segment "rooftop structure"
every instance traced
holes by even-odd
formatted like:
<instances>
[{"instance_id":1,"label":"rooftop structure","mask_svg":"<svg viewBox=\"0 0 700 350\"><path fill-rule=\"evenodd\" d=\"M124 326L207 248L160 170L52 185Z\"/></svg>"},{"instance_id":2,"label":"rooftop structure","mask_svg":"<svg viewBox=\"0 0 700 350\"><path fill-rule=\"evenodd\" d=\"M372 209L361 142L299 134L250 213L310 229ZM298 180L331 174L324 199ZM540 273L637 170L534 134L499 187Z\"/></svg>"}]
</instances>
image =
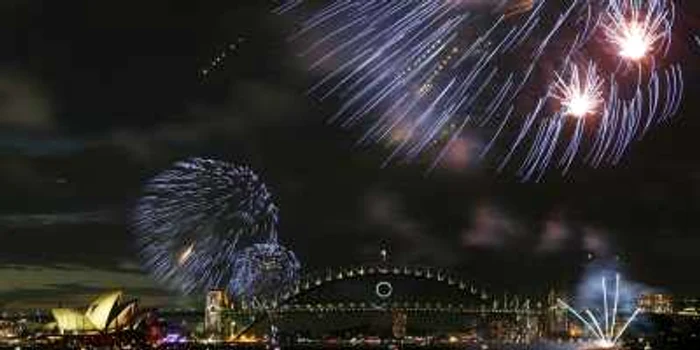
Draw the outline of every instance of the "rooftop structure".
<instances>
[{"instance_id":1,"label":"rooftop structure","mask_svg":"<svg viewBox=\"0 0 700 350\"><path fill-rule=\"evenodd\" d=\"M671 296L666 294L649 294L649 295L641 295L638 301L638 306L642 312L648 313L665 314L670 314L674 312L673 304L673 300Z\"/></svg>"},{"instance_id":2,"label":"rooftop structure","mask_svg":"<svg viewBox=\"0 0 700 350\"><path fill-rule=\"evenodd\" d=\"M84 313L82 313L74 309L60 308L52 309L51 312L56 321L48 325L49 328L57 328L62 333L70 332L75 333L108 332L132 328L135 319L137 308L137 300L132 300L125 303L121 303L123 291L114 291L99 296L92 302Z\"/></svg>"}]
</instances>

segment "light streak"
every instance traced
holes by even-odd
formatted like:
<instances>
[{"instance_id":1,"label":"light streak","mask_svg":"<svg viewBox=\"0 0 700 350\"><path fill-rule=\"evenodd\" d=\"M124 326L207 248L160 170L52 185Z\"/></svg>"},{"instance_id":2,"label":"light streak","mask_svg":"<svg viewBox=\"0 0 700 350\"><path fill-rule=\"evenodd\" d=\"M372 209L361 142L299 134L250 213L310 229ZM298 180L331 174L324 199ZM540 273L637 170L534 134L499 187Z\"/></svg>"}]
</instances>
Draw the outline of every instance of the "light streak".
<instances>
[{"instance_id":1,"label":"light streak","mask_svg":"<svg viewBox=\"0 0 700 350\"><path fill-rule=\"evenodd\" d=\"M603 80L598 76L596 65L590 64L583 77L581 77L580 69L574 65L570 68L571 72L571 76L569 80L564 80L557 72L553 97L559 100L564 108L563 113L577 118L583 118L597 112L603 102L602 95Z\"/></svg>"},{"instance_id":2,"label":"light streak","mask_svg":"<svg viewBox=\"0 0 700 350\"><path fill-rule=\"evenodd\" d=\"M299 278L300 264L293 252L275 243L256 244L242 251L237 257L232 267L234 272L233 278L229 282L228 289L236 299L247 302L263 302L268 301L273 302L278 301L281 296L290 289Z\"/></svg>"},{"instance_id":3,"label":"light streak","mask_svg":"<svg viewBox=\"0 0 700 350\"><path fill-rule=\"evenodd\" d=\"M613 308L609 311L607 300L607 282L605 277L602 278L603 302L603 319L605 330L601 329L600 322L590 310L586 309L584 312L588 317L588 321L577 311L561 299L556 301L567 310L586 326L596 337L596 345L605 348L612 348L616 347L621 337L626 331L631 323L635 320L640 310L637 308L618 331L616 331L617 322L616 317L618 313L619 289L620 277L617 273L615 281L615 292Z\"/></svg>"},{"instance_id":4,"label":"light streak","mask_svg":"<svg viewBox=\"0 0 700 350\"><path fill-rule=\"evenodd\" d=\"M429 157L432 170L461 135L478 135L481 159L498 163L498 170L514 169L523 180L540 180L551 167L566 173L577 163L593 167L617 165L632 144L657 124L668 121L679 109L683 92L682 68L667 58L676 14L672 0L558 0L486 2L487 6L475 6L473 2L442 0L383 1L379 0L334 0L316 10L303 1L289 2L276 13L302 16L298 31L290 37L290 42L301 47L300 56L308 65L310 73L319 77L308 93L323 101L332 97L340 99L340 108L329 120L343 127L359 127L366 130L357 143L365 144L380 143L390 148L384 165L396 162L417 162ZM588 69L575 68L576 62L587 62Z\"/></svg>"},{"instance_id":5,"label":"light streak","mask_svg":"<svg viewBox=\"0 0 700 350\"><path fill-rule=\"evenodd\" d=\"M624 59L635 62L648 57L653 51L660 50L664 56L668 50L672 34L674 11L673 2L660 0L641 1L637 0L609 0L609 8L606 14L605 24L603 26L607 40L617 48L618 55Z\"/></svg>"},{"instance_id":6,"label":"light streak","mask_svg":"<svg viewBox=\"0 0 700 350\"><path fill-rule=\"evenodd\" d=\"M254 244L277 242L278 211L266 186L251 169L209 159L194 158L174 163L172 167L160 173L147 183L133 213L132 224L145 268L158 280L166 285L186 293L203 292L213 288L226 288L236 272L232 268L240 252Z\"/></svg>"}]
</instances>

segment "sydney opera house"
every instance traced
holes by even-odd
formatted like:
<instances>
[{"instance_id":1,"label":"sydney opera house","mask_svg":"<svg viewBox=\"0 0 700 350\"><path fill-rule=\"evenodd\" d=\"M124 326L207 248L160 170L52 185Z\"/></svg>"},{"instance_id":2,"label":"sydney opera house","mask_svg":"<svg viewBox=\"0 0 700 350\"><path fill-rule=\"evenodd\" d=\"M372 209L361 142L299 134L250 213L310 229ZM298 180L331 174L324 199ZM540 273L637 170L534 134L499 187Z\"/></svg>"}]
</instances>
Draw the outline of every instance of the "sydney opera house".
<instances>
[{"instance_id":1,"label":"sydney opera house","mask_svg":"<svg viewBox=\"0 0 700 350\"><path fill-rule=\"evenodd\" d=\"M57 330L62 334L105 333L131 329L137 324L137 300L132 300L122 303L123 291L114 291L102 295L98 297L92 302L84 313L82 313L74 309L60 308L52 309L51 312L55 321L46 326L48 329Z\"/></svg>"}]
</instances>

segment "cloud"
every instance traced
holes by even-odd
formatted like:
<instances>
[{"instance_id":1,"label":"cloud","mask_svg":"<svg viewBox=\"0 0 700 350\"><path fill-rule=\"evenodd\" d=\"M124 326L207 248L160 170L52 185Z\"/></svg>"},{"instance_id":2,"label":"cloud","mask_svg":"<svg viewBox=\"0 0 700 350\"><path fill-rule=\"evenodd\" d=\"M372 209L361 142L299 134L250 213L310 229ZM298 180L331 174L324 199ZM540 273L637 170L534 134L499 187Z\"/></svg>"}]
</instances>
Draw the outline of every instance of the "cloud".
<instances>
[{"instance_id":1,"label":"cloud","mask_svg":"<svg viewBox=\"0 0 700 350\"><path fill-rule=\"evenodd\" d=\"M82 141L63 134L54 115L53 98L40 81L19 70L7 70L0 70L0 153L13 156L22 155L30 156L63 155L75 153L83 149Z\"/></svg>"},{"instance_id":2,"label":"cloud","mask_svg":"<svg viewBox=\"0 0 700 350\"><path fill-rule=\"evenodd\" d=\"M472 212L471 226L462 232L462 242L465 247L476 248L485 248L489 249L500 248L512 243L523 235L524 231L521 225L515 220L507 215L502 211L495 207L490 205L477 205Z\"/></svg>"},{"instance_id":3,"label":"cloud","mask_svg":"<svg viewBox=\"0 0 700 350\"><path fill-rule=\"evenodd\" d=\"M452 140L442 156L440 163L441 168L456 172L462 172L476 167L479 163L479 152L482 147L481 141L477 139L475 135L466 135Z\"/></svg>"},{"instance_id":4,"label":"cloud","mask_svg":"<svg viewBox=\"0 0 700 350\"><path fill-rule=\"evenodd\" d=\"M125 286L136 287L154 287L154 283L146 275L138 273L116 272L84 265L62 264L57 264L49 267L34 265L6 265L0 266L0 278L3 282L0 286L0 292L6 292L22 288L33 289L54 289L56 284L60 284L68 281L90 287L107 288L121 288Z\"/></svg>"},{"instance_id":5,"label":"cloud","mask_svg":"<svg viewBox=\"0 0 700 350\"><path fill-rule=\"evenodd\" d=\"M169 293L162 289L145 274L137 272L120 272L83 265L72 265L64 264L51 266L19 265L6 265L0 266L0 296L0 303L5 308L29 308L56 307L60 301L63 306L76 307L84 307L97 294L110 290L118 289L123 290L128 294L139 298L145 304L150 304L166 302Z\"/></svg>"},{"instance_id":6,"label":"cloud","mask_svg":"<svg viewBox=\"0 0 700 350\"><path fill-rule=\"evenodd\" d=\"M129 260L123 260L125 261L120 261L117 265L117 267L118 271L129 272L138 272L142 271L141 266L136 262Z\"/></svg>"},{"instance_id":7,"label":"cloud","mask_svg":"<svg viewBox=\"0 0 700 350\"><path fill-rule=\"evenodd\" d=\"M0 174L2 174L1 180L9 182L12 185L16 185L41 182L44 177L36 165L26 159L22 159L15 157L10 158L8 157L3 157L2 161L0 161Z\"/></svg>"},{"instance_id":8,"label":"cloud","mask_svg":"<svg viewBox=\"0 0 700 350\"><path fill-rule=\"evenodd\" d=\"M570 221L561 213L551 214L542 221L528 221L521 217L514 215L494 205L488 204L478 204L472 211L471 225L462 231L462 243L465 248L472 248L492 250L515 249L522 253L537 255L544 255L561 254L574 251L583 251L591 253L598 257L607 257L614 252L610 239L611 233L604 228L591 226Z\"/></svg>"},{"instance_id":9,"label":"cloud","mask_svg":"<svg viewBox=\"0 0 700 350\"><path fill-rule=\"evenodd\" d=\"M72 225L96 223L108 223L117 222L117 217L116 213L109 211L90 211L88 212L49 213L45 214L10 214L0 215L0 227L11 228L24 228L41 227L61 225Z\"/></svg>"},{"instance_id":10,"label":"cloud","mask_svg":"<svg viewBox=\"0 0 700 350\"><path fill-rule=\"evenodd\" d=\"M388 234L389 241L393 245L400 245L395 250L397 255L391 258L398 263L411 263L424 262L441 265L452 265L459 261L457 254L451 246L442 240L426 233L426 227L417 220L407 215L407 209L399 195L379 190L373 190L366 195L363 202L366 220L369 225L378 227ZM376 245L366 248L376 250Z\"/></svg>"},{"instance_id":11,"label":"cloud","mask_svg":"<svg viewBox=\"0 0 700 350\"><path fill-rule=\"evenodd\" d=\"M591 227L585 227L582 231L582 244L583 250L594 254L600 257L608 257L611 253L611 248L609 240L609 233L605 230L599 228Z\"/></svg>"},{"instance_id":12,"label":"cloud","mask_svg":"<svg viewBox=\"0 0 700 350\"><path fill-rule=\"evenodd\" d=\"M244 145L248 148L254 148L266 140L265 133L273 129L288 126L299 121L302 114L295 92L281 85L263 82L242 81L230 88L235 92L224 104L217 107L198 105L193 106L172 121L157 123L147 130L132 128L124 128L112 130L102 137L92 142L93 146L108 146L123 150L135 160L146 163L161 158L170 156L179 149L186 149L190 152L194 149L205 149L210 145L222 142Z\"/></svg>"},{"instance_id":13,"label":"cloud","mask_svg":"<svg viewBox=\"0 0 700 350\"><path fill-rule=\"evenodd\" d=\"M567 249L566 244L569 243L574 233L567 223L563 219L557 218L551 218L545 221L543 231L541 234L538 246L534 249L538 252L546 254L550 253L560 252Z\"/></svg>"},{"instance_id":14,"label":"cloud","mask_svg":"<svg viewBox=\"0 0 700 350\"><path fill-rule=\"evenodd\" d=\"M38 82L18 72L0 71L0 126L22 129L41 130L50 129L54 127L54 122L52 118L52 107L50 98L42 88Z\"/></svg>"},{"instance_id":15,"label":"cloud","mask_svg":"<svg viewBox=\"0 0 700 350\"><path fill-rule=\"evenodd\" d=\"M40 156L61 155L70 155L82 150L84 146L81 140L78 140L47 133L23 133L15 132L13 133L0 133L0 153L12 155Z\"/></svg>"}]
</instances>

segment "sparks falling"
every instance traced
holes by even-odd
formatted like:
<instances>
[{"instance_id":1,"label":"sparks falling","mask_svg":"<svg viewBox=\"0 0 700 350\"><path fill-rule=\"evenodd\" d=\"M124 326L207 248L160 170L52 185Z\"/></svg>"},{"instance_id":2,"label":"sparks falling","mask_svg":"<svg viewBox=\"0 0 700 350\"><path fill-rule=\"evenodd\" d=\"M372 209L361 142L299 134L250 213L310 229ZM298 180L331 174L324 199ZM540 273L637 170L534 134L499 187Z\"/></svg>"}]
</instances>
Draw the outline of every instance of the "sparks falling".
<instances>
[{"instance_id":1,"label":"sparks falling","mask_svg":"<svg viewBox=\"0 0 700 350\"><path fill-rule=\"evenodd\" d=\"M240 301L251 302L276 302L298 279L301 266L295 254L292 251L276 243L256 244L244 250L237 256L233 265L234 274L229 283L228 289L232 295Z\"/></svg>"},{"instance_id":2,"label":"sparks falling","mask_svg":"<svg viewBox=\"0 0 700 350\"><path fill-rule=\"evenodd\" d=\"M616 47L620 57L628 61L637 62L648 57L656 50L661 50L665 54L669 47L672 33L674 12L673 3L657 0L646 1L628 0L610 0L609 7L605 20L604 29L607 40Z\"/></svg>"},{"instance_id":3,"label":"sparks falling","mask_svg":"<svg viewBox=\"0 0 700 350\"><path fill-rule=\"evenodd\" d=\"M273 244L277 242L278 210L266 186L250 168L210 159L193 158L177 162L173 166L157 175L147 183L134 211L132 227L137 239L144 266L154 277L165 285L180 290L186 294L205 291L212 288L227 288L237 272L231 268L240 253L254 244Z\"/></svg>"},{"instance_id":4,"label":"sparks falling","mask_svg":"<svg viewBox=\"0 0 700 350\"><path fill-rule=\"evenodd\" d=\"M522 180L540 180L551 167L567 173L575 162L594 167L616 165L634 142L640 139L655 125L670 120L678 110L683 92L682 68L667 58L676 14L672 0L583 0L489 1L479 2L444 0L333 0L317 9L303 0L293 0L277 12L301 17L299 28L288 40L300 48L299 56L318 79L308 92L319 100L338 99L342 106L329 120L343 127L361 127L365 131L358 144L380 144L389 149L384 165L396 162L421 162L427 158L431 170L444 161L453 145L468 135L474 137L479 159L496 166L499 171L514 170ZM571 70L573 62L587 62L593 71Z\"/></svg>"},{"instance_id":5,"label":"sparks falling","mask_svg":"<svg viewBox=\"0 0 700 350\"><path fill-rule=\"evenodd\" d=\"M652 40L646 34L643 28L636 22L628 24L620 39L620 56L633 60L639 60L646 56L651 49L651 44Z\"/></svg>"},{"instance_id":6,"label":"sparks falling","mask_svg":"<svg viewBox=\"0 0 700 350\"><path fill-rule=\"evenodd\" d=\"M601 348L611 349L616 347L621 337L635 319L640 311L637 307L633 313L621 327L616 323L620 320L617 318L619 302L619 293L620 275L616 274L615 289L613 304L610 309L608 299L608 285L605 277L602 278L603 304L603 315L596 316L590 309L586 309L582 314L577 311L562 300L558 298L558 303L566 309L580 321L596 337L595 345ZM598 319L602 316L602 322Z\"/></svg>"},{"instance_id":7,"label":"sparks falling","mask_svg":"<svg viewBox=\"0 0 700 350\"><path fill-rule=\"evenodd\" d=\"M595 65L591 63L582 78L579 68L572 64L570 79L566 80L557 74L553 97L561 101L563 109L563 113L577 118L582 118L597 112L603 102L602 95L602 91L603 81L597 73Z\"/></svg>"}]
</instances>

